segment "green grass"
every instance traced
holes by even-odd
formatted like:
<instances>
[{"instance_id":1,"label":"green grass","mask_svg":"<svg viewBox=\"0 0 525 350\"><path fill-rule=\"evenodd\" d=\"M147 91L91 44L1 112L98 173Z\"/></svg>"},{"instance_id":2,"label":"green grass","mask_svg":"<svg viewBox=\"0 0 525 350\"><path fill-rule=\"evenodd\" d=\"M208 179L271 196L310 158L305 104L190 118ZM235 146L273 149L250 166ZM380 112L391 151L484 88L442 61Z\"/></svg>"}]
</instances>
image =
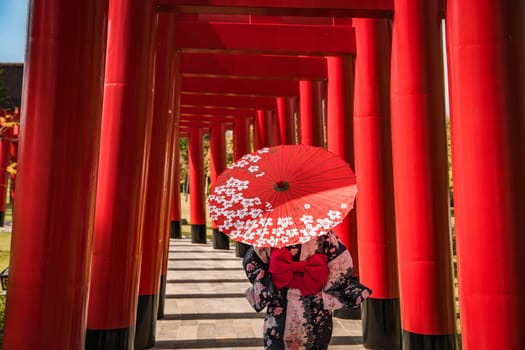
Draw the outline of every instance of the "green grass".
<instances>
[{"instance_id":1,"label":"green grass","mask_svg":"<svg viewBox=\"0 0 525 350\"><path fill-rule=\"evenodd\" d=\"M2 348L3 340L3 335L5 316L6 296L7 295L0 295L0 349Z\"/></svg>"},{"instance_id":2,"label":"green grass","mask_svg":"<svg viewBox=\"0 0 525 350\"><path fill-rule=\"evenodd\" d=\"M11 240L11 232L0 232L0 272L4 270L9 264L9 260ZM5 212L5 223L12 222L12 211L11 204L7 204Z\"/></svg>"},{"instance_id":3,"label":"green grass","mask_svg":"<svg viewBox=\"0 0 525 350\"><path fill-rule=\"evenodd\" d=\"M185 225L181 225L181 235L185 238L191 238L191 225L189 224ZM211 240L213 237L213 230L209 224L207 224L206 227L206 234L207 240Z\"/></svg>"},{"instance_id":4,"label":"green grass","mask_svg":"<svg viewBox=\"0 0 525 350\"><path fill-rule=\"evenodd\" d=\"M3 271L9 264L10 247L11 237L11 233L5 232L0 232L0 271Z\"/></svg>"},{"instance_id":5,"label":"green grass","mask_svg":"<svg viewBox=\"0 0 525 350\"><path fill-rule=\"evenodd\" d=\"M11 232L0 232L0 271L2 271L9 265L9 261L11 238ZM6 295L0 295L0 350L2 347L3 341L4 325L5 313L6 299ZM12 209L10 204L7 204L5 214L4 222L12 222Z\"/></svg>"}]
</instances>

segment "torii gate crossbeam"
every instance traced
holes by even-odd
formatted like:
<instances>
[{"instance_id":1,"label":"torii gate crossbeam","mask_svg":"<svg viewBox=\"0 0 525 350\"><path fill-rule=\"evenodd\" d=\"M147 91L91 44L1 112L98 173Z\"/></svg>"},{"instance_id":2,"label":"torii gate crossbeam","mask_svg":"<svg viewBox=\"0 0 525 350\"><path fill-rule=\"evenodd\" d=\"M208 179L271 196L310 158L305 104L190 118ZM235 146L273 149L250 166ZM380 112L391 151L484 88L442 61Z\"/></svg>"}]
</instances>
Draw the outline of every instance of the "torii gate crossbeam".
<instances>
[{"instance_id":1,"label":"torii gate crossbeam","mask_svg":"<svg viewBox=\"0 0 525 350\"><path fill-rule=\"evenodd\" d=\"M187 52L206 52L231 51L239 53L262 53L302 55L318 55L322 56L355 53L355 29L350 26L323 26L260 24L228 23L188 21L177 21L175 28L175 33L191 33L191 35L175 35L174 46Z\"/></svg>"},{"instance_id":2,"label":"torii gate crossbeam","mask_svg":"<svg viewBox=\"0 0 525 350\"><path fill-rule=\"evenodd\" d=\"M253 110L247 109L226 108L216 107L207 108L198 106L198 107L185 106L181 106L180 111L180 115L189 115L212 116L222 116L246 118L250 118L254 117L255 113Z\"/></svg>"},{"instance_id":3,"label":"torii gate crossbeam","mask_svg":"<svg viewBox=\"0 0 525 350\"><path fill-rule=\"evenodd\" d=\"M228 107L248 109L276 109L276 102L275 98L267 97L232 96L203 95L191 94L181 94L181 106L198 106L221 107Z\"/></svg>"},{"instance_id":4,"label":"torii gate crossbeam","mask_svg":"<svg viewBox=\"0 0 525 350\"><path fill-rule=\"evenodd\" d=\"M182 93L199 93L222 94L228 93L234 95L269 96L277 97L284 96L299 96L299 82L290 80L260 80L237 78L238 79L218 78L188 77L183 77L181 89Z\"/></svg>"},{"instance_id":5,"label":"torii gate crossbeam","mask_svg":"<svg viewBox=\"0 0 525 350\"><path fill-rule=\"evenodd\" d=\"M183 77L225 77L223 76L262 79L290 79L294 80L305 79L309 80L322 79L326 79L327 75L326 59L318 57L295 57L268 55L207 54L199 53L182 53L181 58L180 67Z\"/></svg>"},{"instance_id":6,"label":"torii gate crossbeam","mask_svg":"<svg viewBox=\"0 0 525 350\"><path fill-rule=\"evenodd\" d=\"M394 0L371 0L367 1L357 0L327 0L323 1L311 0L293 0L289 1L273 0L156 0L157 8L158 11L163 11L183 13L236 14L252 14L270 16L293 16L330 17L391 17L394 9Z\"/></svg>"}]
</instances>

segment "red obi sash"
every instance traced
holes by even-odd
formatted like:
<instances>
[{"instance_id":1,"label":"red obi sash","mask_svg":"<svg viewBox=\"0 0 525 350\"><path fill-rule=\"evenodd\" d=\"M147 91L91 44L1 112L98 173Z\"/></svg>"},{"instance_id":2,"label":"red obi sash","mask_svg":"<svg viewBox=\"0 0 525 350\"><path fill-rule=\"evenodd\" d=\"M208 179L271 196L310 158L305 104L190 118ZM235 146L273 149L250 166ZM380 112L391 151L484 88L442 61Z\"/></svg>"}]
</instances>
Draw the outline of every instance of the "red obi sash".
<instances>
[{"instance_id":1,"label":"red obi sash","mask_svg":"<svg viewBox=\"0 0 525 350\"><path fill-rule=\"evenodd\" d=\"M323 254L315 254L304 261L293 261L292 256L288 249L284 248L282 249L272 249L269 271L272 275L273 282L277 288L298 288L303 296L314 294L318 293L322 288L328 279L328 268L327 263L328 257Z\"/></svg>"}]
</instances>

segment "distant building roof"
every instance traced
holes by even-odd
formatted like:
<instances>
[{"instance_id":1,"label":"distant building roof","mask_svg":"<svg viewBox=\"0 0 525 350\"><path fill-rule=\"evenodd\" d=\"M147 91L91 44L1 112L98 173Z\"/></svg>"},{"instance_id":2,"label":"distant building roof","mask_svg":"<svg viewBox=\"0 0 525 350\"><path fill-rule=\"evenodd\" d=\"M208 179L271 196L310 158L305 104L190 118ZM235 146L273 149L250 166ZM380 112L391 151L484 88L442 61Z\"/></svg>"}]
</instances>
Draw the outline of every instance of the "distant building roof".
<instances>
[{"instance_id":1,"label":"distant building roof","mask_svg":"<svg viewBox=\"0 0 525 350\"><path fill-rule=\"evenodd\" d=\"M0 65L3 69L3 78L4 86L7 88L9 100L9 105L1 107L13 107L21 105L22 83L23 79L23 63L0 63Z\"/></svg>"}]
</instances>

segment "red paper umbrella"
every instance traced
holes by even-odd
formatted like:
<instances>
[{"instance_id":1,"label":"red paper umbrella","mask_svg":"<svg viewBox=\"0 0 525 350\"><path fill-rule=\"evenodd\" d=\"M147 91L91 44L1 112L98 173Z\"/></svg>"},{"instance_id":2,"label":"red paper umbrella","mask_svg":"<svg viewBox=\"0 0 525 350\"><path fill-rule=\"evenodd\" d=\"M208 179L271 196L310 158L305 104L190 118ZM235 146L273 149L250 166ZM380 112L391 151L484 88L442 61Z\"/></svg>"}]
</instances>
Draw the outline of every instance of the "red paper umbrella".
<instances>
[{"instance_id":1,"label":"red paper umbrella","mask_svg":"<svg viewBox=\"0 0 525 350\"><path fill-rule=\"evenodd\" d=\"M208 201L211 219L218 229L237 241L261 247L281 247L306 242L312 238L326 233L341 222L352 208L357 189L355 183L355 176L348 164L338 156L321 148L305 145L284 145L268 148L264 148L244 156L229 166L218 178L211 191Z\"/></svg>"}]
</instances>

